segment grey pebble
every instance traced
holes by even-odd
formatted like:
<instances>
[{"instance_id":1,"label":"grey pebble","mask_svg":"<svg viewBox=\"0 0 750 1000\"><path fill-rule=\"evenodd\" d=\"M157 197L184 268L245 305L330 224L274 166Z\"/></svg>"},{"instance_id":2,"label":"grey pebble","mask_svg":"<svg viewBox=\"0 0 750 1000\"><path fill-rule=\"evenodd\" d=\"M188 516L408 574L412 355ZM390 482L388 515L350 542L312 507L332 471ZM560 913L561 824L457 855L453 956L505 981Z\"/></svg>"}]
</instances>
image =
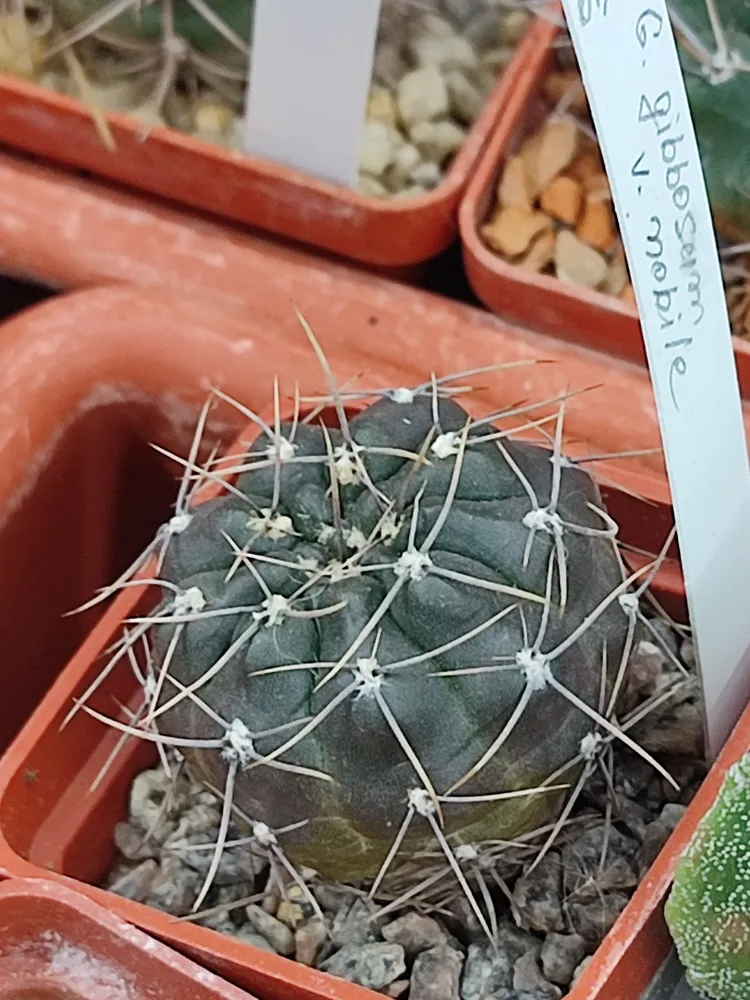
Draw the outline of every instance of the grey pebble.
<instances>
[{"instance_id":1,"label":"grey pebble","mask_svg":"<svg viewBox=\"0 0 750 1000\"><path fill-rule=\"evenodd\" d=\"M295 937L292 931L284 924L255 904L250 904L245 910L248 920L256 932L264 937L277 953L286 956L291 955L295 949Z\"/></svg>"},{"instance_id":2,"label":"grey pebble","mask_svg":"<svg viewBox=\"0 0 750 1000\"><path fill-rule=\"evenodd\" d=\"M381 990L402 976L406 970L404 950L400 945L376 942L365 944L350 944L345 946L319 965L321 970L374 990Z\"/></svg>"},{"instance_id":3,"label":"grey pebble","mask_svg":"<svg viewBox=\"0 0 750 1000\"><path fill-rule=\"evenodd\" d=\"M440 71L434 66L428 66L408 73L400 80L397 91L398 112L405 124L410 127L419 122L431 121L449 112L449 98L446 83Z\"/></svg>"},{"instance_id":4,"label":"grey pebble","mask_svg":"<svg viewBox=\"0 0 750 1000\"><path fill-rule=\"evenodd\" d=\"M469 942L475 942L486 943L486 933L482 927L474 911L465 896L461 894L446 907L453 916L455 923L460 929L462 940Z\"/></svg>"},{"instance_id":5,"label":"grey pebble","mask_svg":"<svg viewBox=\"0 0 750 1000\"><path fill-rule=\"evenodd\" d=\"M513 892L513 902L520 916L522 927L542 932L562 931L564 927L561 896L562 890L561 867L561 858L557 852L550 851L530 874L522 876L516 883Z\"/></svg>"},{"instance_id":6,"label":"grey pebble","mask_svg":"<svg viewBox=\"0 0 750 1000\"><path fill-rule=\"evenodd\" d=\"M569 902L566 906L571 927L573 931L583 937L588 943L598 946L612 927L628 902L628 896L621 892L613 892L604 894L587 902Z\"/></svg>"},{"instance_id":7,"label":"grey pebble","mask_svg":"<svg viewBox=\"0 0 750 1000\"><path fill-rule=\"evenodd\" d=\"M129 860L142 860L148 858L157 858L159 851L159 844L152 838L145 838L143 830L129 822L121 822L116 825L114 832L114 841L117 848L123 856Z\"/></svg>"},{"instance_id":8,"label":"grey pebble","mask_svg":"<svg viewBox=\"0 0 750 1000\"><path fill-rule=\"evenodd\" d=\"M179 827L164 843L165 856L170 852L179 860L181 864L205 878L213 862L214 850L196 850L192 848L215 844L217 834L211 829L182 834ZM253 877L253 869L250 852L245 848L230 848L223 849L213 882L217 886L225 886L247 881Z\"/></svg>"},{"instance_id":9,"label":"grey pebble","mask_svg":"<svg viewBox=\"0 0 750 1000\"><path fill-rule=\"evenodd\" d=\"M376 922L372 919L378 909L373 904L356 897L342 907L335 915L331 929L330 936L331 942L334 947L342 947L347 945L364 944L375 940Z\"/></svg>"},{"instance_id":10,"label":"grey pebble","mask_svg":"<svg viewBox=\"0 0 750 1000\"><path fill-rule=\"evenodd\" d=\"M313 886L312 890L313 894L321 909L334 913L339 911L342 907L349 905L356 894L352 890L342 886L329 884L328 883Z\"/></svg>"},{"instance_id":11,"label":"grey pebble","mask_svg":"<svg viewBox=\"0 0 750 1000\"><path fill-rule=\"evenodd\" d=\"M236 939L270 953L276 954L275 950L266 938L254 930L251 925L247 924L233 931L232 936Z\"/></svg>"},{"instance_id":12,"label":"grey pebble","mask_svg":"<svg viewBox=\"0 0 750 1000\"><path fill-rule=\"evenodd\" d=\"M503 15L500 10L491 8L476 14L466 25L462 34L476 50L482 51L494 48L500 45L503 40Z\"/></svg>"},{"instance_id":13,"label":"grey pebble","mask_svg":"<svg viewBox=\"0 0 750 1000\"><path fill-rule=\"evenodd\" d=\"M666 803L658 818L647 827L636 858L636 863L640 877L644 876L655 860L684 814L686 810L686 806L676 803Z\"/></svg>"},{"instance_id":14,"label":"grey pebble","mask_svg":"<svg viewBox=\"0 0 750 1000\"><path fill-rule=\"evenodd\" d=\"M653 821L653 813L644 806L621 794L616 792L613 803L617 817L639 841L643 840L648 827Z\"/></svg>"},{"instance_id":15,"label":"grey pebble","mask_svg":"<svg viewBox=\"0 0 750 1000\"><path fill-rule=\"evenodd\" d=\"M188 914L197 897L203 881L200 875L183 864L178 857L168 854L163 854L160 862L159 869L150 887L147 902L156 908L176 916L184 916Z\"/></svg>"},{"instance_id":16,"label":"grey pebble","mask_svg":"<svg viewBox=\"0 0 750 1000\"><path fill-rule=\"evenodd\" d=\"M459 70L451 70L445 74L445 79L448 90L451 110L454 116L460 121L466 125L472 124L482 111L485 103L485 96L477 86L469 80L465 74Z\"/></svg>"},{"instance_id":17,"label":"grey pebble","mask_svg":"<svg viewBox=\"0 0 750 1000\"><path fill-rule=\"evenodd\" d=\"M152 885L159 871L159 867L157 861L153 859L147 859L135 867L127 870L122 873L117 873L115 877L108 882L108 887L110 891L124 898L139 902L143 902L148 896Z\"/></svg>"},{"instance_id":18,"label":"grey pebble","mask_svg":"<svg viewBox=\"0 0 750 1000\"><path fill-rule=\"evenodd\" d=\"M415 960L410 981L410 1000L458 1000L460 979L464 958L461 953L446 945L440 945L421 952Z\"/></svg>"},{"instance_id":19,"label":"grey pebble","mask_svg":"<svg viewBox=\"0 0 750 1000\"><path fill-rule=\"evenodd\" d=\"M703 751L703 728L702 713L696 696L679 704L667 703L669 708L655 717L651 716L634 726L629 734L641 747L653 755L671 755L699 760Z\"/></svg>"},{"instance_id":20,"label":"grey pebble","mask_svg":"<svg viewBox=\"0 0 750 1000\"><path fill-rule=\"evenodd\" d=\"M631 656L628 666L627 682L629 691L633 692L643 697L651 696L656 689L666 665L666 655L657 643L648 638L639 641Z\"/></svg>"},{"instance_id":21,"label":"grey pebble","mask_svg":"<svg viewBox=\"0 0 750 1000\"><path fill-rule=\"evenodd\" d=\"M513 982L513 966L515 957L507 955L500 947L496 952L490 944L475 943L470 945L462 977L460 992L461 1000L485 1000L496 995L499 989L511 987Z\"/></svg>"},{"instance_id":22,"label":"grey pebble","mask_svg":"<svg viewBox=\"0 0 750 1000\"><path fill-rule=\"evenodd\" d=\"M414 39L411 45L412 57L418 67L434 66L444 73L454 69L471 70L477 67L478 61L476 53L470 42L465 38L455 34L450 36L440 37L426 34Z\"/></svg>"},{"instance_id":23,"label":"grey pebble","mask_svg":"<svg viewBox=\"0 0 750 1000\"><path fill-rule=\"evenodd\" d=\"M420 952L448 943L449 939L448 933L435 919L412 911L383 926L381 932L382 936L387 942L399 944L403 947L407 957L412 957Z\"/></svg>"},{"instance_id":24,"label":"grey pebble","mask_svg":"<svg viewBox=\"0 0 750 1000\"><path fill-rule=\"evenodd\" d=\"M471 17L476 8L476 4L475 0L442 0L442 7L447 14L456 21L459 26L463 26Z\"/></svg>"},{"instance_id":25,"label":"grey pebble","mask_svg":"<svg viewBox=\"0 0 750 1000\"><path fill-rule=\"evenodd\" d=\"M679 654L681 660L689 669L694 669L696 665L696 659L693 639L687 638L682 641Z\"/></svg>"},{"instance_id":26,"label":"grey pebble","mask_svg":"<svg viewBox=\"0 0 750 1000\"><path fill-rule=\"evenodd\" d=\"M657 820L664 825L672 832L677 826L684 816L687 811L687 805L676 803L665 803Z\"/></svg>"},{"instance_id":27,"label":"grey pebble","mask_svg":"<svg viewBox=\"0 0 750 1000\"><path fill-rule=\"evenodd\" d=\"M519 43L525 35L534 16L531 11L519 8L508 10L503 17L502 38L505 43L511 45L515 45Z\"/></svg>"},{"instance_id":28,"label":"grey pebble","mask_svg":"<svg viewBox=\"0 0 750 1000\"><path fill-rule=\"evenodd\" d=\"M194 804L181 815L174 836L175 840L184 837L186 841L200 843L205 841L191 839L201 835L216 834L220 823L220 810L214 798L206 801L203 793Z\"/></svg>"},{"instance_id":29,"label":"grey pebble","mask_svg":"<svg viewBox=\"0 0 750 1000\"><path fill-rule=\"evenodd\" d=\"M295 960L304 965L313 966L320 950L326 940L328 932L325 923L318 919L314 919L297 927L295 934Z\"/></svg>"},{"instance_id":30,"label":"grey pebble","mask_svg":"<svg viewBox=\"0 0 750 1000\"><path fill-rule=\"evenodd\" d=\"M633 888L639 883L634 864L639 845L636 840L621 833L617 829L603 823L584 832L570 844L565 845L562 852L562 862L565 873L564 880L565 896L579 901L599 896L603 890Z\"/></svg>"},{"instance_id":31,"label":"grey pebble","mask_svg":"<svg viewBox=\"0 0 750 1000\"><path fill-rule=\"evenodd\" d=\"M514 965L513 986L518 992L535 993L553 1000L560 1000L563 991L557 986L549 982L544 976L537 963L537 957L533 951L529 951L518 959Z\"/></svg>"},{"instance_id":32,"label":"grey pebble","mask_svg":"<svg viewBox=\"0 0 750 1000\"><path fill-rule=\"evenodd\" d=\"M407 65L401 53L398 45L385 42L378 45L375 54L373 68L373 75L375 80L387 86L395 88L407 70Z\"/></svg>"},{"instance_id":33,"label":"grey pebble","mask_svg":"<svg viewBox=\"0 0 750 1000\"><path fill-rule=\"evenodd\" d=\"M447 119L443 119L436 121L424 121L416 123L410 130L410 139L420 152L433 166L442 166L446 160L460 149L466 139L466 132L453 122ZM416 171L412 171L411 178L417 183L421 183ZM435 174L439 181L441 175L438 169Z\"/></svg>"},{"instance_id":34,"label":"grey pebble","mask_svg":"<svg viewBox=\"0 0 750 1000\"><path fill-rule=\"evenodd\" d=\"M171 783L171 779L160 767L142 772L135 777L131 786L129 802L129 814L132 821L144 830L149 829L162 813L162 805Z\"/></svg>"},{"instance_id":35,"label":"grey pebble","mask_svg":"<svg viewBox=\"0 0 750 1000\"><path fill-rule=\"evenodd\" d=\"M571 983L576 969L585 956L588 949L585 941L579 934L566 934L550 933L546 937L542 946L541 955L542 970L547 980L562 986L567 986Z\"/></svg>"}]
</instances>

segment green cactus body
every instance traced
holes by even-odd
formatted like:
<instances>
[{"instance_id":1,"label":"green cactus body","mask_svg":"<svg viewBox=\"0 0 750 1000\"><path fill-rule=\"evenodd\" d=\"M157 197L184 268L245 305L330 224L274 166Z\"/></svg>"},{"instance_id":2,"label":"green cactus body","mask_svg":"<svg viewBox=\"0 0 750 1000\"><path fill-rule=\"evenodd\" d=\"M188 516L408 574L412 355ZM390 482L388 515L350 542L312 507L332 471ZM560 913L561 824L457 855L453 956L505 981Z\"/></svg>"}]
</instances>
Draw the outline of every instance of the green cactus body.
<instances>
[{"instance_id":1,"label":"green cactus body","mask_svg":"<svg viewBox=\"0 0 750 1000\"><path fill-rule=\"evenodd\" d=\"M681 47L686 77L686 84L700 149L702 163L717 228L730 239L743 240L750 238L750 119L746 111L750 104L750 74L743 72L728 75L726 79L713 83L689 51L689 44L685 40ZM744 0L716 0L716 5L729 50L734 52L746 62L750 64L750 5ZM672 5L687 27L712 54L717 50L705 0L672 0Z\"/></svg>"},{"instance_id":2,"label":"green cactus body","mask_svg":"<svg viewBox=\"0 0 750 1000\"><path fill-rule=\"evenodd\" d=\"M186 0L174 0L174 34L199 52L216 56L224 54L236 58L239 54L201 13ZM134 1L131 7L107 24L101 35L128 40L138 39L146 42L161 43L163 36L164 17L161 3L157 0L141 4ZM238 36L249 43L251 35L253 15L253 0L205 0L206 7ZM61 25L68 29L74 28L85 19L90 17L109 5L109 0L53 0L55 15Z\"/></svg>"},{"instance_id":3,"label":"green cactus body","mask_svg":"<svg viewBox=\"0 0 750 1000\"><path fill-rule=\"evenodd\" d=\"M283 840L290 857L340 881L371 877L378 871L404 816L409 791L424 785L392 722L412 749L438 796L443 796L483 757L524 697L527 706L498 752L455 794L480 796L536 786L576 756L595 723L542 680L535 686L516 658L534 642L544 613L542 604L496 591L498 584L544 596L555 534L538 526L530 547L531 488L541 508L550 502L554 470L550 450L526 443L485 441L487 426L471 429L466 449L458 446L468 414L451 399L394 394L379 399L348 422L371 483L358 468L344 433L312 424L280 425L284 448L261 434L249 456L263 466L240 476L236 493L197 506L187 530L170 541L163 576L206 611L226 609L215 617L153 626L156 671L168 660L169 675L182 685L192 685L223 658L225 662L192 700L184 698L159 716L160 732L173 736L215 740L236 719L253 735L253 753L267 757L313 719L309 732L270 764L244 766L237 774L232 801L245 815L276 829L309 820ZM592 477L580 468L562 466L557 511L564 528L568 603L560 608L559 576L554 576L542 653L560 644L620 585L623 576L611 537L604 536L599 492ZM616 600L551 665L555 678L594 709L599 702L604 648L611 680L623 653L629 618ZM565 794L559 792L498 801L443 803L445 831L452 845L515 836L548 820ZM192 771L212 788L222 789L228 767L219 750L185 749ZM426 819L417 817L403 843L412 851L433 842ZM355 651L326 685L317 686L364 634ZM292 769L309 768L333 778L324 781ZM251 554L233 572L236 547ZM164 706L176 693L165 684L159 703ZM439 526L426 558L417 553ZM453 479L460 451L460 475Z\"/></svg>"},{"instance_id":4,"label":"green cactus body","mask_svg":"<svg viewBox=\"0 0 750 1000\"><path fill-rule=\"evenodd\" d=\"M712 1000L747 1000L750 992L750 753L731 768L713 807L707 812L677 866L673 886L665 910L666 919L691 986Z\"/></svg>"}]
</instances>

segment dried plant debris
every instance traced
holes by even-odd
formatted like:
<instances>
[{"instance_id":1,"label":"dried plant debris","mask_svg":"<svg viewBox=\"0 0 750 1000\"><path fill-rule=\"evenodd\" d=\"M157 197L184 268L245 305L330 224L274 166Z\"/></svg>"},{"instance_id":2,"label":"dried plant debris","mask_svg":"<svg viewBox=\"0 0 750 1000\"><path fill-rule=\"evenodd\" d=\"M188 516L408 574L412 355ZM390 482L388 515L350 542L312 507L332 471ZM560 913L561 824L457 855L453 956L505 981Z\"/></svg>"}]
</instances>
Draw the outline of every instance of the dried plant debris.
<instances>
[{"instance_id":1,"label":"dried plant debris","mask_svg":"<svg viewBox=\"0 0 750 1000\"><path fill-rule=\"evenodd\" d=\"M560 996L621 911L703 775L699 695L686 632L661 614L649 588L675 535L670 532L658 557L630 573L593 474L597 459L573 460L564 455L564 420L573 393L519 404L477 420L461 405L475 376L530 364L517 362L426 380L415 388L341 389L313 331L297 314L328 382L325 394L284 404L277 379L266 419L215 388L201 415L184 468L174 513L129 571L88 605L146 581L162 600L129 617L101 667L64 722L83 711L122 735L96 781L104 781L126 740L151 742L161 765L135 778L128 820L115 833L121 858L106 884L113 890L394 996ZM232 402L259 432L247 453L197 461L211 405ZM113 715L106 685L115 671L133 674L131 710ZM204 483L224 486L218 497L192 503Z\"/></svg>"},{"instance_id":2,"label":"dried plant debris","mask_svg":"<svg viewBox=\"0 0 750 1000\"><path fill-rule=\"evenodd\" d=\"M144 6L137 0L33 0L33 4L6 0L7 10L0 10L0 70L29 78L87 103L100 130L106 132L106 111L132 113L144 123L143 141L154 126L167 125L218 144L241 150L245 144L243 113L251 52L253 0L157 0ZM438 186L534 16L538 4L529 0L462 2L458 0L384 0L361 156L359 190L377 197L407 197L425 193Z\"/></svg>"}]
</instances>

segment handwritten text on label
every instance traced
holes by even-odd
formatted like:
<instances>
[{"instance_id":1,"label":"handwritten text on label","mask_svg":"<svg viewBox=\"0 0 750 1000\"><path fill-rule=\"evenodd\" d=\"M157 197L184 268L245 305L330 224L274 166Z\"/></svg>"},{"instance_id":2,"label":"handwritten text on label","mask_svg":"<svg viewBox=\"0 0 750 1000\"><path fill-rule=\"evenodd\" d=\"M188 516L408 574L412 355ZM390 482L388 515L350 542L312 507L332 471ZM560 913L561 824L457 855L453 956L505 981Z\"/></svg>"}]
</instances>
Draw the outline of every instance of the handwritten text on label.
<instances>
[{"instance_id":1,"label":"handwritten text on label","mask_svg":"<svg viewBox=\"0 0 750 1000\"><path fill-rule=\"evenodd\" d=\"M562 0L607 171L637 303L657 408L675 516L693 634L703 688L710 749L717 752L750 695L750 631L747 615L750 599L750 467L724 287L710 207L680 61L665 0Z\"/></svg>"},{"instance_id":2,"label":"handwritten text on label","mask_svg":"<svg viewBox=\"0 0 750 1000\"><path fill-rule=\"evenodd\" d=\"M643 233L641 244L650 266L652 304L661 333L664 362L668 367L669 396L676 411L680 409L679 382L687 374L691 347L706 314L702 298L702 279L698 248L707 236L711 247L714 235L701 233L691 205L692 194L689 177L692 165L685 150L685 134L680 128L680 111L674 111L671 89L666 89L656 93L640 93L637 116L643 148L635 160L631 174L637 181L635 192L638 197L644 197L644 185L648 182L662 185L669 195L664 212L649 216L649 228ZM664 18L650 7L642 10L635 18L634 27L635 38L644 55L643 67L650 54L650 46L663 35ZM595 14L606 18L608 11L608 0L578 0L579 23L585 28Z\"/></svg>"}]
</instances>

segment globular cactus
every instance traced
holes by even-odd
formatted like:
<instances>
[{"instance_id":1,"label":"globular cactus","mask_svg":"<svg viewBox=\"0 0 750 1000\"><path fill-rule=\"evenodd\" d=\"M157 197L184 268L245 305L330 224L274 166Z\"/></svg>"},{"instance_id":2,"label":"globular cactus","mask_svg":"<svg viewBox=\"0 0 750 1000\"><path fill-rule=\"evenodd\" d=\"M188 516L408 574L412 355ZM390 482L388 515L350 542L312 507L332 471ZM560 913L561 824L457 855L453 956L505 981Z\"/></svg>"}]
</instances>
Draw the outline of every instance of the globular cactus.
<instances>
[{"instance_id":1,"label":"globular cactus","mask_svg":"<svg viewBox=\"0 0 750 1000\"><path fill-rule=\"evenodd\" d=\"M681 51L689 100L695 124L703 168L717 228L729 239L743 241L750 239L750 125L746 111L750 101L750 7L745 0L670 0Z\"/></svg>"},{"instance_id":2,"label":"globular cactus","mask_svg":"<svg viewBox=\"0 0 750 1000\"><path fill-rule=\"evenodd\" d=\"M234 402L259 431L247 454L198 465L198 445L212 400L203 411L172 519L160 529L144 556L95 602L114 592L151 558L147 574L163 593L154 611L129 619L109 662L70 712L81 709L122 731L173 749L186 761L192 775L225 801L213 863L195 907L200 907L217 869L231 821L267 848L280 852L277 834L283 833L283 864L311 867L328 880L369 884L371 896L386 876L401 884L420 872L419 858L438 844L490 935L461 870L480 846L540 831L549 835L534 863L542 859L613 739L638 752L674 784L663 767L635 744L617 717L618 699L643 621L638 599L649 583L649 565L627 578L617 546L617 526L607 513L593 476L561 454L565 395L557 414L530 422L548 442L540 446L494 426L498 414L475 420L458 403L454 376L417 386L342 396L313 333L302 320L330 382L331 396L304 415L296 404L292 420L282 422L277 385L271 423ZM103 716L87 702L127 652L143 688L143 706L130 723ZM191 490L208 478L226 487L219 496L191 506ZM134 652L146 637L149 656L138 666ZM216 389L211 399L233 402ZM552 437L543 427L556 420Z\"/></svg>"},{"instance_id":3,"label":"globular cactus","mask_svg":"<svg viewBox=\"0 0 750 1000\"><path fill-rule=\"evenodd\" d=\"M750 753L730 769L713 807L707 812L677 866L673 885L665 910L666 919L680 958L686 969L688 981L700 994L715 1000L746 1000L750 993L750 808Z\"/></svg>"},{"instance_id":4,"label":"globular cactus","mask_svg":"<svg viewBox=\"0 0 750 1000\"><path fill-rule=\"evenodd\" d=\"M583 469L554 467L548 448L499 439L489 426L472 423L456 401L404 390L384 396L335 430L312 423L284 424L261 433L232 494L200 505L168 548L162 574L170 586L152 627L156 669L180 685L163 684L155 717L162 734L215 744L182 750L194 772L215 789L224 787L228 761L239 761L231 796L240 812L277 829L308 820L285 841L291 856L338 880L373 877L385 858L414 788L427 792L452 843L512 837L547 819L559 792L495 800L494 795L537 787L574 756L592 729L591 719L558 688L594 707L602 685L603 650L611 672L619 664L628 632L628 617L614 600L623 575L594 480ZM413 823L403 842L406 850L423 848L432 831L425 821ZM590 627L586 619L609 600Z\"/></svg>"}]
</instances>

